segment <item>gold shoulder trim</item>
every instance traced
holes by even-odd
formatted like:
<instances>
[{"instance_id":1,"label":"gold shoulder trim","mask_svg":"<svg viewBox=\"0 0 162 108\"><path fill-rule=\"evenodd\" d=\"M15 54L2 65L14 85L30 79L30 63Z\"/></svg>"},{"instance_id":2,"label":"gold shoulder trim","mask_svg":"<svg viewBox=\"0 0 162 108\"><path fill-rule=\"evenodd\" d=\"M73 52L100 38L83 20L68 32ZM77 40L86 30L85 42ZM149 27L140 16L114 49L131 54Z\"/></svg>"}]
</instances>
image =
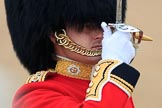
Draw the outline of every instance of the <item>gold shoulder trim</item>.
<instances>
[{"instance_id":1,"label":"gold shoulder trim","mask_svg":"<svg viewBox=\"0 0 162 108\"><path fill-rule=\"evenodd\" d=\"M51 71L49 70L48 71L39 71L32 75L29 76L25 82L25 84L32 83L32 82L42 82L45 81L45 80L48 74L48 73L51 73ZM53 71L52 72L53 72Z\"/></svg>"},{"instance_id":2,"label":"gold shoulder trim","mask_svg":"<svg viewBox=\"0 0 162 108\"><path fill-rule=\"evenodd\" d=\"M87 92L86 97L86 101L88 100L101 101L102 97L102 91L104 87L110 80L110 75L113 69L120 65L123 62L121 62L117 60L101 60L101 62L100 60L96 66L95 65L95 70L93 76L93 77L90 84L89 83L89 87L86 92Z\"/></svg>"}]
</instances>

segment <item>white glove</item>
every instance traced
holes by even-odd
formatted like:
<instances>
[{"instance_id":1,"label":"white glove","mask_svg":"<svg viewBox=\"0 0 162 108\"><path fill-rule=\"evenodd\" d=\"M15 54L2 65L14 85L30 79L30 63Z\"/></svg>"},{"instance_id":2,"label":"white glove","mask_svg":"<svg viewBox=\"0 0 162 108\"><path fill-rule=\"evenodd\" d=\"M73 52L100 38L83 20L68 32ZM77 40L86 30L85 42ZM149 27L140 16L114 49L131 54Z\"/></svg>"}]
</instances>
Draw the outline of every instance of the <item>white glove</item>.
<instances>
[{"instance_id":1,"label":"white glove","mask_svg":"<svg viewBox=\"0 0 162 108\"><path fill-rule=\"evenodd\" d=\"M130 33L126 32L117 31L112 34L110 27L104 22L102 22L101 25L102 28L104 32L103 32L102 49L102 60L106 59L110 59L117 60L127 63L128 65L135 56L135 48L134 48L132 43L131 40L132 37Z\"/></svg>"}]
</instances>

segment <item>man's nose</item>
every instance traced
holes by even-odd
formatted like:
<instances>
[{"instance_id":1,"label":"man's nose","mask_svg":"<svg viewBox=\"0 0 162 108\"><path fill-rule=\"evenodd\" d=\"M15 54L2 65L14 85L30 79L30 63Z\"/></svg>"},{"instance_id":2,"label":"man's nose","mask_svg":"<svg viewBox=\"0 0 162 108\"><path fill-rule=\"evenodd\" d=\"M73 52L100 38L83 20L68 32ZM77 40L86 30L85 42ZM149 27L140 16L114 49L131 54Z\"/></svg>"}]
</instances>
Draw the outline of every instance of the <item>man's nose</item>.
<instances>
[{"instance_id":1,"label":"man's nose","mask_svg":"<svg viewBox=\"0 0 162 108\"><path fill-rule=\"evenodd\" d=\"M103 31L101 30L96 30L94 35L94 39L103 39Z\"/></svg>"}]
</instances>

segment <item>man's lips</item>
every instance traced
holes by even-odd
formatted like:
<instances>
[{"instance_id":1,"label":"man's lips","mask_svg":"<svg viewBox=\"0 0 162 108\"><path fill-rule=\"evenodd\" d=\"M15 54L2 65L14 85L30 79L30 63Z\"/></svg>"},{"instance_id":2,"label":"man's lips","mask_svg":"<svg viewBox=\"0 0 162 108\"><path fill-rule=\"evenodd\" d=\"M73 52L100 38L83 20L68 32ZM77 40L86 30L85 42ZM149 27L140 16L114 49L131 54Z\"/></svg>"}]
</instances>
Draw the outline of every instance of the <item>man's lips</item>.
<instances>
[{"instance_id":1,"label":"man's lips","mask_svg":"<svg viewBox=\"0 0 162 108\"><path fill-rule=\"evenodd\" d=\"M94 45L96 46L92 46L92 50L98 50L102 49L102 45Z\"/></svg>"}]
</instances>

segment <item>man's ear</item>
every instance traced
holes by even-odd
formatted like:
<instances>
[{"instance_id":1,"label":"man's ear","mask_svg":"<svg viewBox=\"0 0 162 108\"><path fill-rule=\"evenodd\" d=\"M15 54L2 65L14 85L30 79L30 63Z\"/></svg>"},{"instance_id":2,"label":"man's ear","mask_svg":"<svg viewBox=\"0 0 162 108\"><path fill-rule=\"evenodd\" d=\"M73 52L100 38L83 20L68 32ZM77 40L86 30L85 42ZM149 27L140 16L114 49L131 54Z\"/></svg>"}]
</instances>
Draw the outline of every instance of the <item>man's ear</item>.
<instances>
[{"instance_id":1,"label":"man's ear","mask_svg":"<svg viewBox=\"0 0 162 108\"><path fill-rule=\"evenodd\" d=\"M56 36L55 38L54 33L51 33L51 35L49 37L51 41L55 44L57 43L56 40Z\"/></svg>"}]
</instances>

